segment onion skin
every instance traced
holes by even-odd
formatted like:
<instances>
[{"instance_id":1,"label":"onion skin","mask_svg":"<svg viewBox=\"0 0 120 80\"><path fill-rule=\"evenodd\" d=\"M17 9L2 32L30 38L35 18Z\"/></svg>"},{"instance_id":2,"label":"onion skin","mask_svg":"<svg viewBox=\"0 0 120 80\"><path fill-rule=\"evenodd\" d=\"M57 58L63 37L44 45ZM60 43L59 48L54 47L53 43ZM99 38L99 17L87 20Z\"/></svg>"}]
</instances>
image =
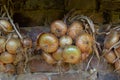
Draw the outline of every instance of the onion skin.
<instances>
[{"instance_id":1,"label":"onion skin","mask_svg":"<svg viewBox=\"0 0 120 80\"><path fill-rule=\"evenodd\" d=\"M115 63L115 70L120 71L120 60L117 60Z\"/></svg>"},{"instance_id":2,"label":"onion skin","mask_svg":"<svg viewBox=\"0 0 120 80\"><path fill-rule=\"evenodd\" d=\"M65 35L67 31L67 25L61 20L58 20L54 21L51 25L51 32L57 36L58 37Z\"/></svg>"},{"instance_id":3,"label":"onion skin","mask_svg":"<svg viewBox=\"0 0 120 80\"><path fill-rule=\"evenodd\" d=\"M1 62L6 64L11 63L13 63L14 59L14 55L11 54L7 52L5 52L0 55L0 60Z\"/></svg>"},{"instance_id":4,"label":"onion skin","mask_svg":"<svg viewBox=\"0 0 120 80\"><path fill-rule=\"evenodd\" d=\"M92 52L93 38L90 34L86 33L81 33L83 34L80 34L76 40L76 44L75 42L76 46L78 46L78 47L81 51L82 53L86 53L90 54Z\"/></svg>"},{"instance_id":5,"label":"onion skin","mask_svg":"<svg viewBox=\"0 0 120 80\"><path fill-rule=\"evenodd\" d=\"M21 47L21 43L19 39L15 38L11 38L7 43L6 45L6 49L9 53L14 54L16 54L18 49Z\"/></svg>"},{"instance_id":6,"label":"onion skin","mask_svg":"<svg viewBox=\"0 0 120 80\"><path fill-rule=\"evenodd\" d=\"M75 39L80 33L83 29L83 26L81 22L76 21L72 23L68 29L68 35L73 39Z\"/></svg>"},{"instance_id":7,"label":"onion skin","mask_svg":"<svg viewBox=\"0 0 120 80\"><path fill-rule=\"evenodd\" d=\"M56 36L50 33L44 33L40 35L37 40L37 46L44 51L44 52L49 53L55 52L58 48L58 40Z\"/></svg>"},{"instance_id":8,"label":"onion skin","mask_svg":"<svg viewBox=\"0 0 120 80\"><path fill-rule=\"evenodd\" d=\"M115 53L112 51L111 51L107 53L106 52L104 56L107 61L108 62L112 64L113 64L114 60L115 62L116 57Z\"/></svg>"},{"instance_id":9,"label":"onion skin","mask_svg":"<svg viewBox=\"0 0 120 80\"><path fill-rule=\"evenodd\" d=\"M49 64L55 64L55 62L56 62L50 54L43 52L42 54L42 58Z\"/></svg>"},{"instance_id":10,"label":"onion skin","mask_svg":"<svg viewBox=\"0 0 120 80\"><path fill-rule=\"evenodd\" d=\"M6 20L0 20L0 26L2 26L8 31L6 32L11 32L13 29L11 24Z\"/></svg>"},{"instance_id":11,"label":"onion skin","mask_svg":"<svg viewBox=\"0 0 120 80\"><path fill-rule=\"evenodd\" d=\"M6 38L2 36L0 36L0 53L2 53L5 49Z\"/></svg>"},{"instance_id":12,"label":"onion skin","mask_svg":"<svg viewBox=\"0 0 120 80\"><path fill-rule=\"evenodd\" d=\"M23 47L26 48L31 48L32 46L32 39L28 38L24 38L22 44L23 42Z\"/></svg>"},{"instance_id":13,"label":"onion skin","mask_svg":"<svg viewBox=\"0 0 120 80\"><path fill-rule=\"evenodd\" d=\"M0 72L5 72L6 69L4 64L1 62L0 63Z\"/></svg>"},{"instance_id":14,"label":"onion skin","mask_svg":"<svg viewBox=\"0 0 120 80\"><path fill-rule=\"evenodd\" d=\"M56 51L53 53L52 54L53 58L58 61L62 60L63 58L62 57L63 49L62 48L58 48L57 51Z\"/></svg>"},{"instance_id":15,"label":"onion skin","mask_svg":"<svg viewBox=\"0 0 120 80\"><path fill-rule=\"evenodd\" d=\"M120 56L120 47L119 47L117 48L116 49L116 50L118 54L119 58Z\"/></svg>"},{"instance_id":16,"label":"onion skin","mask_svg":"<svg viewBox=\"0 0 120 80\"><path fill-rule=\"evenodd\" d=\"M14 38L19 38L17 34L15 33L13 33L12 36Z\"/></svg>"},{"instance_id":17,"label":"onion skin","mask_svg":"<svg viewBox=\"0 0 120 80\"><path fill-rule=\"evenodd\" d=\"M82 60L80 61L82 61L86 60L89 56L89 54L87 53L82 53Z\"/></svg>"},{"instance_id":18,"label":"onion skin","mask_svg":"<svg viewBox=\"0 0 120 80\"><path fill-rule=\"evenodd\" d=\"M62 53L63 59L63 61L67 63L76 64L80 62L82 55L81 57L81 52L78 47L74 46L75 45L71 45L66 47L65 48L63 51L63 55Z\"/></svg>"},{"instance_id":19,"label":"onion skin","mask_svg":"<svg viewBox=\"0 0 120 80\"><path fill-rule=\"evenodd\" d=\"M15 66L12 64L6 64L5 67L6 68L5 72L10 74L14 74L15 72Z\"/></svg>"},{"instance_id":20,"label":"onion skin","mask_svg":"<svg viewBox=\"0 0 120 80\"><path fill-rule=\"evenodd\" d=\"M63 36L61 37L59 43L60 41L60 47L64 47L72 44L73 42L71 37L67 36Z\"/></svg>"},{"instance_id":21,"label":"onion skin","mask_svg":"<svg viewBox=\"0 0 120 80\"><path fill-rule=\"evenodd\" d=\"M117 41L118 43L119 37L119 33L116 31L112 31L106 38L104 42L104 47L107 49L111 48Z\"/></svg>"}]
</instances>

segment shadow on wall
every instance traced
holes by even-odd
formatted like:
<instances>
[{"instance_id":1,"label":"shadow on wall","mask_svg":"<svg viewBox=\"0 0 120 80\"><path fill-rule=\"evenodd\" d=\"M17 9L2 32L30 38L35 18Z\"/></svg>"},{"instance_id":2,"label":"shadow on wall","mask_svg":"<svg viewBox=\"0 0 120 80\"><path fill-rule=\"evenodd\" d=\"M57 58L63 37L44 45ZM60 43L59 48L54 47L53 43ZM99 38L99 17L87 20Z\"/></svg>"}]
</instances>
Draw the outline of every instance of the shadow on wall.
<instances>
[{"instance_id":1,"label":"shadow on wall","mask_svg":"<svg viewBox=\"0 0 120 80\"><path fill-rule=\"evenodd\" d=\"M27 26L32 20L28 17L24 16L24 15L19 13L15 13L13 16L13 20L14 20L16 24L18 22L20 27L23 26Z\"/></svg>"},{"instance_id":2,"label":"shadow on wall","mask_svg":"<svg viewBox=\"0 0 120 80\"><path fill-rule=\"evenodd\" d=\"M107 24L111 22L111 12L109 10L105 10L103 13L103 17L104 19L103 24Z\"/></svg>"}]
</instances>

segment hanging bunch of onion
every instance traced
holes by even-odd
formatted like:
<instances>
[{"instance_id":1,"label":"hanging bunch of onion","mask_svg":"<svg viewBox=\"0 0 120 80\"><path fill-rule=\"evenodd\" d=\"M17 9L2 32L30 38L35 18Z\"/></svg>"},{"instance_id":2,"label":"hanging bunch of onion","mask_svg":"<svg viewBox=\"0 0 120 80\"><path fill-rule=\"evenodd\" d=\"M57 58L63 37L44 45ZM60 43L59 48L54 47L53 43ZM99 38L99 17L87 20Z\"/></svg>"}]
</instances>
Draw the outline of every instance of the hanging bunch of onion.
<instances>
[{"instance_id":1,"label":"hanging bunch of onion","mask_svg":"<svg viewBox=\"0 0 120 80\"><path fill-rule=\"evenodd\" d=\"M119 30L113 29L111 29L111 30L107 36L106 37L104 42L104 46L103 53L104 57L108 63L113 64L115 65L115 69L116 71L120 71L120 58L119 60L120 56L120 47L119 40L120 42Z\"/></svg>"},{"instance_id":2,"label":"hanging bunch of onion","mask_svg":"<svg viewBox=\"0 0 120 80\"><path fill-rule=\"evenodd\" d=\"M120 36L118 31L114 30L110 31L110 32L106 37L104 43L104 48L106 49L110 49L113 45L119 41Z\"/></svg>"},{"instance_id":3,"label":"hanging bunch of onion","mask_svg":"<svg viewBox=\"0 0 120 80\"><path fill-rule=\"evenodd\" d=\"M15 72L15 68L12 68L15 66L13 64L15 60L16 56L16 55L18 51L21 46L21 41L17 38L12 37L8 39L7 37L1 36L0 39L0 45L1 43L0 52L0 61L5 67L5 68L4 72L9 73L11 73L11 74ZM9 64L13 66L11 67L12 66L7 66ZM11 71L12 69L12 72Z\"/></svg>"},{"instance_id":4,"label":"hanging bunch of onion","mask_svg":"<svg viewBox=\"0 0 120 80\"><path fill-rule=\"evenodd\" d=\"M12 68L15 66L13 65L16 59L17 53L18 53L20 49L22 44L21 45L21 40L19 39L17 34L13 32L16 30L14 30L12 25L11 24L8 20L0 20L0 29L1 33L0 36L1 34L0 39L0 61L3 65L5 69L4 71L3 69L4 72L9 73L9 72L12 73L15 72L15 68ZM8 66L8 64L11 65L13 66ZM12 72L11 71L12 69Z\"/></svg>"},{"instance_id":5,"label":"hanging bunch of onion","mask_svg":"<svg viewBox=\"0 0 120 80\"><path fill-rule=\"evenodd\" d=\"M17 53L21 47L21 42L19 38L16 38L12 36L8 39L4 40L3 39L4 43L3 45L4 51L3 50L0 56L0 60L4 63L11 63L13 62L15 57ZM1 40L1 42L2 42L2 41ZM6 57L6 58L5 59L5 57ZM12 60L9 60L10 59ZM5 60L5 61L4 62L4 60ZM7 62L7 61L8 61L9 62Z\"/></svg>"}]
</instances>

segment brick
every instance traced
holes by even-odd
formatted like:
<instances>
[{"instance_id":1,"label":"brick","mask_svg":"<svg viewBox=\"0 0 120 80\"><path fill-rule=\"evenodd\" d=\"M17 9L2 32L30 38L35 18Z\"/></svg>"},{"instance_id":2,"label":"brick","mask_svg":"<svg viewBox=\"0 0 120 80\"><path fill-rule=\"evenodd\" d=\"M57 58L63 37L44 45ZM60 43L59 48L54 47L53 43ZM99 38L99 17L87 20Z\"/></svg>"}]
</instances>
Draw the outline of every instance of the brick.
<instances>
[{"instance_id":1,"label":"brick","mask_svg":"<svg viewBox=\"0 0 120 80\"><path fill-rule=\"evenodd\" d=\"M46 75L42 74L20 74L22 75L18 75L16 80L48 80L48 77Z\"/></svg>"},{"instance_id":2,"label":"brick","mask_svg":"<svg viewBox=\"0 0 120 80\"><path fill-rule=\"evenodd\" d=\"M55 71L55 67L53 65L49 65L45 62L40 60L41 59L34 59L29 62L30 71L33 72L42 72L40 71L44 72Z\"/></svg>"},{"instance_id":3,"label":"brick","mask_svg":"<svg viewBox=\"0 0 120 80\"><path fill-rule=\"evenodd\" d=\"M91 68L95 68L96 69L100 72L103 72L105 74L113 71L113 69L114 69L112 65L108 63L105 59L101 57L101 61L99 61L97 57L93 57L92 61L91 62L89 67ZM89 59L88 58L88 60L89 60ZM98 65L98 63L99 63L99 64Z\"/></svg>"},{"instance_id":4,"label":"brick","mask_svg":"<svg viewBox=\"0 0 120 80\"><path fill-rule=\"evenodd\" d=\"M0 80L15 80L15 76L6 74L7 73L0 73Z\"/></svg>"},{"instance_id":5,"label":"brick","mask_svg":"<svg viewBox=\"0 0 120 80\"><path fill-rule=\"evenodd\" d=\"M111 72L106 74L102 73L97 74L99 75L98 80L119 80L120 79L120 75L114 72Z\"/></svg>"},{"instance_id":6,"label":"brick","mask_svg":"<svg viewBox=\"0 0 120 80\"><path fill-rule=\"evenodd\" d=\"M49 32L50 30L50 28L49 27L41 26L35 26L33 27L21 27L20 29L20 33L22 33L24 35L28 35L33 41L34 43L36 40L38 35L43 32Z\"/></svg>"},{"instance_id":7,"label":"brick","mask_svg":"<svg viewBox=\"0 0 120 80\"><path fill-rule=\"evenodd\" d=\"M43 60L39 59L35 58L37 59L33 59L29 61L29 65L31 73L32 72L58 72L58 67L56 65L52 65L48 64ZM62 71L66 71L70 69L68 68L70 67L66 66L63 68L62 66Z\"/></svg>"},{"instance_id":8,"label":"brick","mask_svg":"<svg viewBox=\"0 0 120 80\"><path fill-rule=\"evenodd\" d=\"M83 73L85 72L81 73L76 73L72 72L74 73L70 72L72 73L59 74L53 75L51 76L51 80L88 80L87 77L89 76L88 73Z\"/></svg>"}]
</instances>

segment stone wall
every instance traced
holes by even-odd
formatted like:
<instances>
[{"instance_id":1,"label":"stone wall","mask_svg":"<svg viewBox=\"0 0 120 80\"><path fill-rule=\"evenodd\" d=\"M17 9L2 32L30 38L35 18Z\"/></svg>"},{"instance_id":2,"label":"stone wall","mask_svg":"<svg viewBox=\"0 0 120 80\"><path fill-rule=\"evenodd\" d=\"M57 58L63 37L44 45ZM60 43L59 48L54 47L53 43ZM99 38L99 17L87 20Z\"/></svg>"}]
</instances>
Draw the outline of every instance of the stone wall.
<instances>
[{"instance_id":1,"label":"stone wall","mask_svg":"<svg viewBox=\"0 0 120 80\"><path fill-rule=\"evenodd\" d=\"M117 23L119 23L120 19L119 20L120 12L120 8L119 3L120 5L120 0L24 0L13 0L14 6L14 13L13 17L15 21L19 23L21 27L22 26L25 27L25 26L48 25L53 21L57 19L63 19L66 13L68 13L71 9L75 9L75 11L70 15L73 16L74 16L78 14L83 15L85 15L91 18L94 22L95 23L99 24L108 23L112 22L116 24Z\"/></svg>"}]
</instances>

